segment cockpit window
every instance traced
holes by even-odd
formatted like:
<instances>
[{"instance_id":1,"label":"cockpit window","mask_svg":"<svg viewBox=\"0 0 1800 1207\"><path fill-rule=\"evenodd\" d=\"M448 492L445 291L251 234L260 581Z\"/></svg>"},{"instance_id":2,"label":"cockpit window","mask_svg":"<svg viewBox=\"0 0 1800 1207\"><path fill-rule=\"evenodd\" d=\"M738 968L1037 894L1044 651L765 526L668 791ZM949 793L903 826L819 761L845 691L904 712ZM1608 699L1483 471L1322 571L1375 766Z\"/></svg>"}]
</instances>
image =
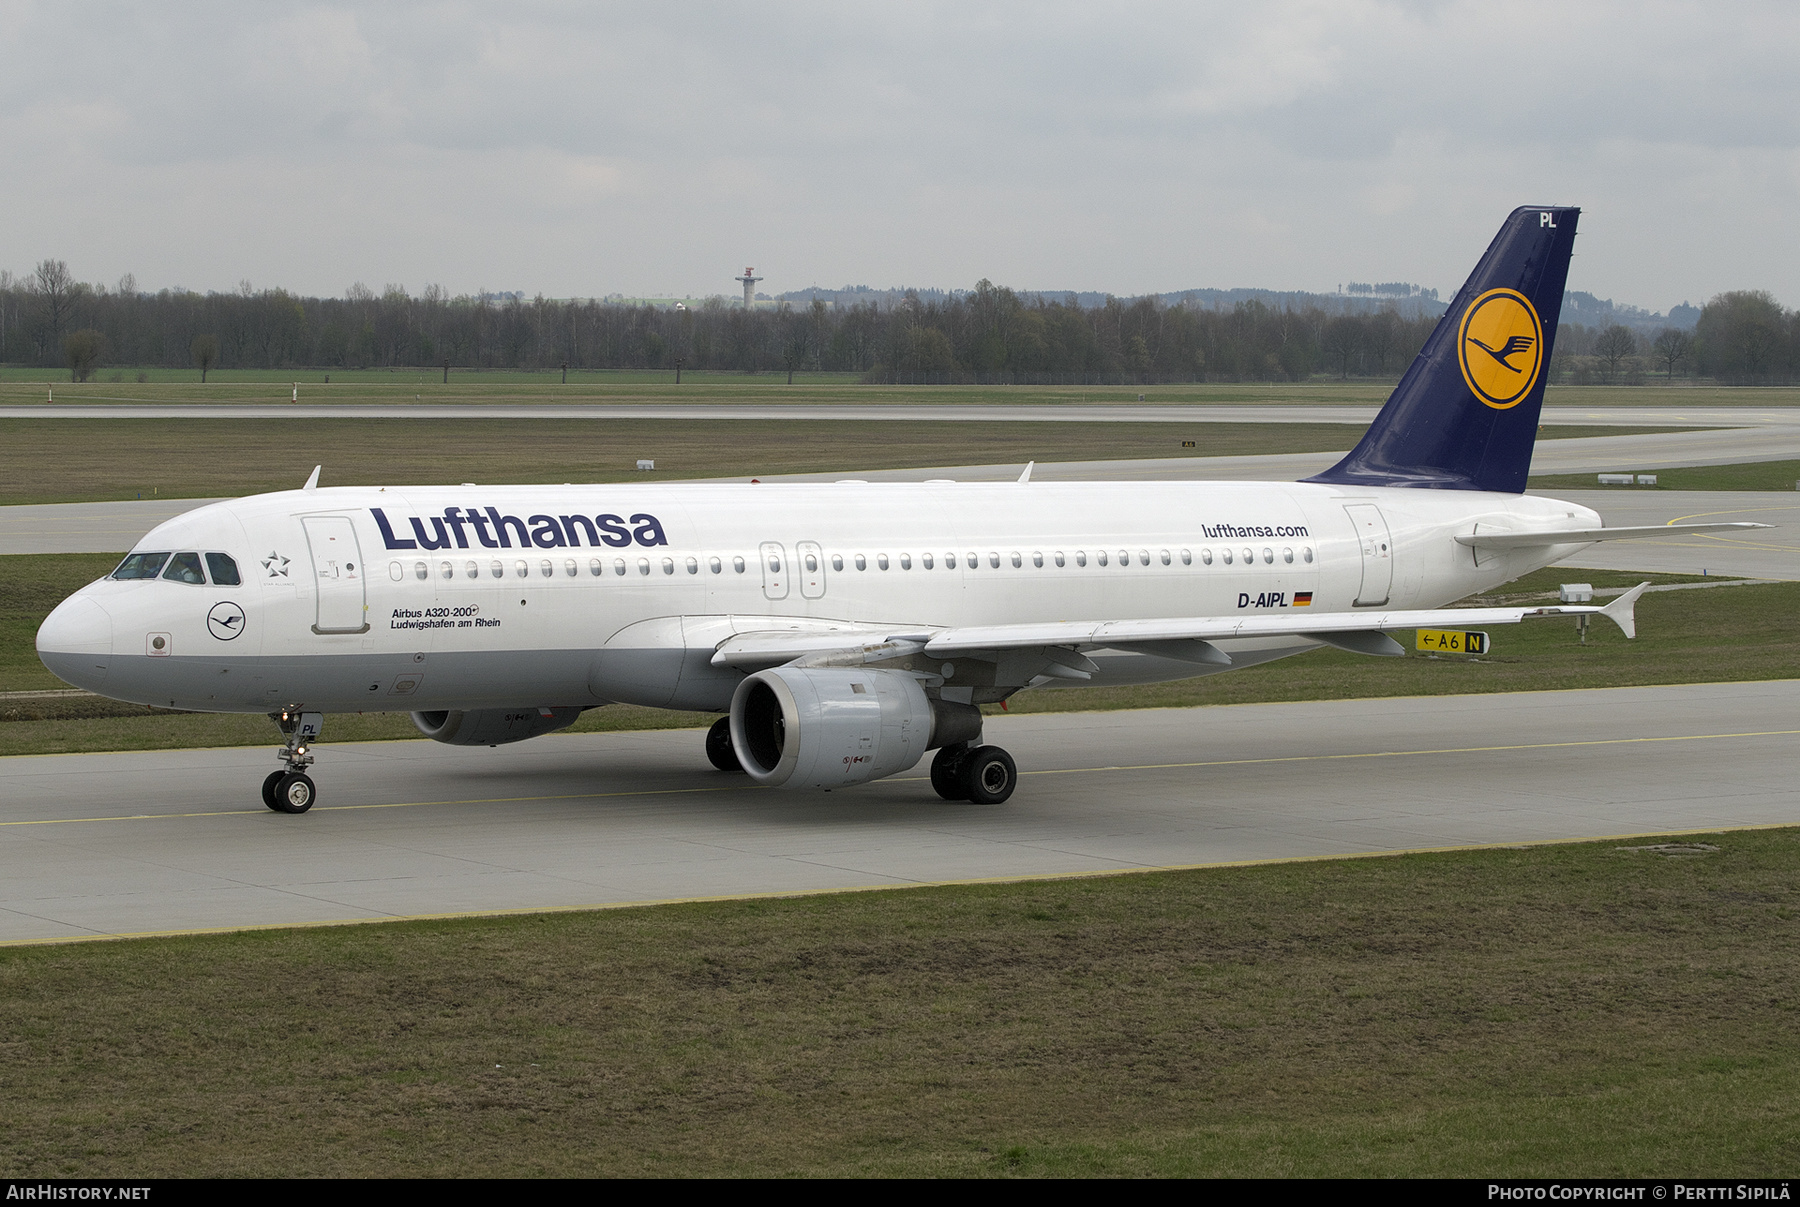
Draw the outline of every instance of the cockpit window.
<instances>
[{"instance_id":1,"label":"cockpit window","mask_svg":"<svg viewBox=\"0 0 1800 1207\"><path fill-rule=\"evenodd\" d=\"M159 576L164 564L171 555L167 552L146 552L128 554L111 577L116 580L153 579Z\"/></svg>"},{"instance_id":2,"label":"cockpit window","mask_svg":"<svg viewBox=\"0 0 1800 1207\"><path fill-rule=\"evenodd\" d=\"M163 579L196 585L205 585L205 579L198 552L181 552L173 555L163 575Z\"/></svg>"},{"instance_id":3,"label":"cockpit window","mask_svg":"<svg viewBox=\"0 0 1800 1207\"><path fill-rule=\"evenodd\" d=\"M204 557L214 585L233 586L241 585L240 575L234 559L227 554L209 551Z\"/></svg>"}]
</instances>

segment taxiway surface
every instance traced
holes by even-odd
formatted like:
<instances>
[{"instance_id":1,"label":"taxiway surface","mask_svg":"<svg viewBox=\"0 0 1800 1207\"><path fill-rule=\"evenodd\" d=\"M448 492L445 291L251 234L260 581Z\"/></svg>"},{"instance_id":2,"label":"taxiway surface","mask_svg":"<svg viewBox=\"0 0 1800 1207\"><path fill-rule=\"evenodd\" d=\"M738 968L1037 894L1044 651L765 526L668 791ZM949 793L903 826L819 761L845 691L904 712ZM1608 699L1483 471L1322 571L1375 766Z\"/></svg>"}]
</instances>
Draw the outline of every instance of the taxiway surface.
<instances>
[{"instance_id":1,"label":"taxiway surface","mask_svg":"<svg viewBox=\"0 0 1800 1207\"><path fill-rule=\"evenodd\" d=\"M826 795L761 790L706 766L700 730L557 736L497 749L450 748L424 741L318 746L322 805L300 818L270 813L256 801L257 784L273 763L268 748L22 757L0 760L0 942L51 941L117 935L568 907L1140 869L1800 823L1800 785L1792 774L1800 728L1800 681L1002 717L990 720L986 738L1013 752L1024 775L1006 806L941 803L917 770L900 777Z\"/></svg>"}]
</instances>

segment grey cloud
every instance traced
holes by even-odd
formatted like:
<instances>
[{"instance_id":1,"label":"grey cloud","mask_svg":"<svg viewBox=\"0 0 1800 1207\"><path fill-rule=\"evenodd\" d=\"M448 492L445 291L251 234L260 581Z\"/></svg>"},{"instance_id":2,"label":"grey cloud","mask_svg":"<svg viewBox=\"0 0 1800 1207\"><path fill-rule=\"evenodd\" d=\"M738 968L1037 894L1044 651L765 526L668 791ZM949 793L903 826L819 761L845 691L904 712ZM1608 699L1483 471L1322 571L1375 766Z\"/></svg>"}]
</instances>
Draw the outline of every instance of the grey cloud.
<instances>
[{"instance_id":1,"label":"grey cloud","mask_svg":"<svg viewBox=\"0 0 1800 1207\"><path fill-rule=\"evenodd\" d=\"M353 278L517 287L554 294L729 289L724 267L761 259L773 286L850 282L964 285L983 275L1027 287L1099 287L1125 292L1211 283L1314 288L1379 274L1451 287L1508 207L1537 198L1586 204L1581 286L1658 307L1719 288L1761 286L1800 302L1800 256L1764 224L1792 206L1800 172L1800 85L1788 65L1800 21L1784 4L1392 4L912 5L879 9L796 3L671 6L558 4L162 5L12 3L0 11L0 180L21 203L0 239L0 263L19 268L53 253L87 274L226 287L241 277L331 293ZM1695 205L1704 216L1669 235L1668 214Z\"/></svg>"}]
</instances>

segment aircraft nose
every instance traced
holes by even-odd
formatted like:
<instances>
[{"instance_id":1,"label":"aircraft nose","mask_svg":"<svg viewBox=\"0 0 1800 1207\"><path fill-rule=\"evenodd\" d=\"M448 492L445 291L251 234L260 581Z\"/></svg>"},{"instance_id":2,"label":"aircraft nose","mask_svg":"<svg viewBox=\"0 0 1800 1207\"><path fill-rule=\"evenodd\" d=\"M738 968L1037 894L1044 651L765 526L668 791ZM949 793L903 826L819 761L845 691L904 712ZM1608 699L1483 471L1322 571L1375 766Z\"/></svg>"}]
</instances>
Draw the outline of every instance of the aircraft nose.
<instances>
[{"instance_id":1,"label":"aircraft nose","mask_svg":"<svg viewBox=\"0 0 1800 1207\"><path fill-rule=\"evenodd\" d=\"M95 690L104 681L113 646L113 628L111 615L91 597L78 594L64 601L47 616L37 632L36 645L41 662L57 677L75 686Z\"/></svg>"}]
</instances>

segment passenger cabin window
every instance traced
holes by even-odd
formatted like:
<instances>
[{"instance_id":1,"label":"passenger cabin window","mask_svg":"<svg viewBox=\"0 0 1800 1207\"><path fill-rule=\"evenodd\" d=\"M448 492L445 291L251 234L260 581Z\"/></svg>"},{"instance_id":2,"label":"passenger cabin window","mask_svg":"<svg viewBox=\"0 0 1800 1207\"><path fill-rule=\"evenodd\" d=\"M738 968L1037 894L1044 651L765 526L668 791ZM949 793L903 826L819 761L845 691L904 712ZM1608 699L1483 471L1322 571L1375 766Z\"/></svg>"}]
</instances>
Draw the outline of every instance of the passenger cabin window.
<instances>
[{"instance_id":1,"label":"passenger cabin window","mask_svg":"<svg viewBox=\"0 0 1800 1207\"><path fill-rule=\"evenodd\" d=\"M215 552L204 555L214 585L241 586L240 575L234 559L227 554Z\"/></svg>"},{"instance_id":2,"label":"passenger cabin window","mask_svg":"<svg viewBox=\"0 0 1800 1207\"><path fill-rule=\"evenodd\" d=\"M153 553L131 553L123 560L111 577L116 580L155 579L161 574L164 565L171 555L167 551Z\"/></svg>"},{"instance_id":3,"label":"passenger cabin window","mask_svg":"<svg viewBox=\"0 0 1800 1207\"><path fill-rule=\"evenodd\" d=\"M192 552L181 552L173 555L163 575L164 580L180 582L192 585L205 585L205 578L199 554Z\"/></svg>"}]
</instances>

